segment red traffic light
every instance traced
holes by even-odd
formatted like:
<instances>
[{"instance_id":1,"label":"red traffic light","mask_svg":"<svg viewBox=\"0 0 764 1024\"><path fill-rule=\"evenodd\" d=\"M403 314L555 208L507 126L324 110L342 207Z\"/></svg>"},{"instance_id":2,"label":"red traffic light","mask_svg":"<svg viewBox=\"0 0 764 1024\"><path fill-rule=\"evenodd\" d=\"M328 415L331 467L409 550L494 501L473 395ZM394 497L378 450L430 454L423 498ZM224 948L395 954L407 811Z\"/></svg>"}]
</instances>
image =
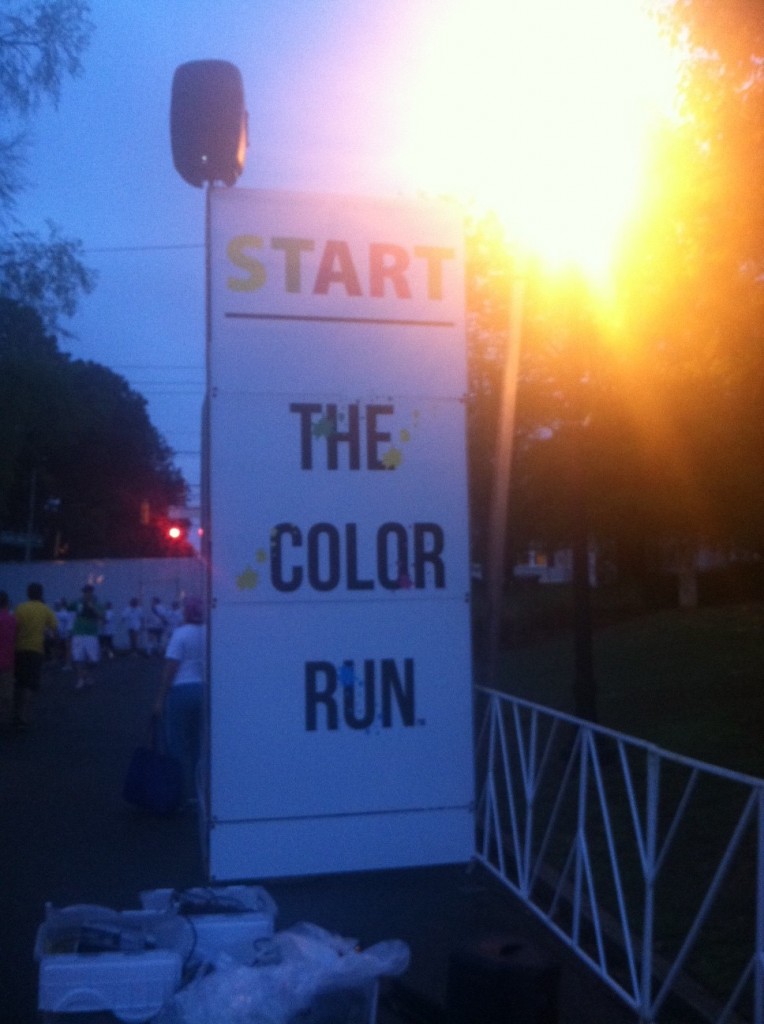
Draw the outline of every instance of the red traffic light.
<instances>
[{"instance_id":1,"label":"red traffic light","mask_svg":"<svg viewBox=\"0 0 764 1024\"><path fill-rule=\"evenodd\" d=\"M165 535L168 540L175 542L187 539L188 534L191 523L189 519L185 518L168 518L165 521Z\"/></svg>"}]
</instances>

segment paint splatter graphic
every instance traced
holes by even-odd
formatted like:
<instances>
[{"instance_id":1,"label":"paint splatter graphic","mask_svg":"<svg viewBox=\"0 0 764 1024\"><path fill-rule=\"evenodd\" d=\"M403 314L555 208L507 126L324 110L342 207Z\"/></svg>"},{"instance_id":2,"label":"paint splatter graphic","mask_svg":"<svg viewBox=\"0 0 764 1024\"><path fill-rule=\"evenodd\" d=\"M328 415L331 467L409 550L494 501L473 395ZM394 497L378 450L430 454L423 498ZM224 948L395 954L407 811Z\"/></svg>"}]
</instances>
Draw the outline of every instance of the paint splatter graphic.
<instances>
[{"instance_id":1,"label":"paint splatter graphic","mask_svg":"<svg viewBox=\"0 0 764 1024\"><path fill-rule=\"evenodd\" d=\"M256 588L259 582L259 573L249 565L237 576L236 585L239 590L251 590Z\"/></svg>"},{"instance_id":2,"label":"paint splatter graphic","mask_svg":"<svg viewBox=\"0 0 764 1024\"><path fill-rule=\"evenodd\" d=\"M352 664L344 663L340 666L339 673L339 681L344 689L353 688L356 682L353 666Z\"/></svg>"},{"instance_id":3,"label":"paint splatter graphic","mask_svg":"<svg viewBox=\"0 0 764 1024\"><path fill-rule=\"evenodd\" d=\"M383 465L386 469L395 469L399 467L403 460L403 455L400 449L393 447L383 454L381 461Z\"/></svg>"},{"instance_id":4,"label":"paint splatter graphic","mask_svg":"<svg viewBox=\"0 0 764 1024\"><path fill-rule=\"evenodd\" d=\"M398 434L398 439L400 447L394 445L387 450L381 457L380 461L385 468L389 470L394 470L399 468L403 464L404 456L402 448L412 441L413 433L418 425L420 414L418 410L414 410L412 414L412 428L401 427Z\"/></svg>"},{"instance_id":5,"label":"paint splatter graphic","mask_svg":"<svg viewBox=\"0 0 764 1024\"><path fill-rule=\"evenodd\" d=\"M399 589L407 590L412 588L413 584L409 575L407 567L404 565L399 567L399 573L397 582Z\"/></svg>"},{"instance_id":6,"label":"paint splatter graphic","mask_svg":"<svg viewBox=\"0 0 764 1024\"><path fill-rule=\"evenodd\" d=\"M334 420L325 415L312 426L312 435L317 438L324 437L328 438L335 434L337 429Z\"/></svg>"}]
</instances>

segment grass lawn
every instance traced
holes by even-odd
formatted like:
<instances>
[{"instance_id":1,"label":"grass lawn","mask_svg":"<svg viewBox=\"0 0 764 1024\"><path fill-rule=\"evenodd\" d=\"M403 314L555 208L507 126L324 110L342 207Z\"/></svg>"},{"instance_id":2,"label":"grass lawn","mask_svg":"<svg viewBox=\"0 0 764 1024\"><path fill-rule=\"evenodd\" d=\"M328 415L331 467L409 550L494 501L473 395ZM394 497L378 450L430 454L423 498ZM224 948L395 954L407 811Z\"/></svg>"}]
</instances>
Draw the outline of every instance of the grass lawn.
<instances>
[{"instance_id":1,"label":"grass lawn","mask_svg":"<svg viewBox=\"0 0 764 1024\"><path fill-rule=\"evenodd\" d=\"M652 742L665 749L760 777L764 773L764 603L753 603L685 610L673 609L633 615L614 624L595 627L593 644L600 724ZM573 714L573 630L561 627L540 638L517 641L504 657L505 687L508 692ZM534 603L544 599L543 595L533 594ZM549 595L548 601L559 601L560 595Z\"/></svg>"}]
</instances>

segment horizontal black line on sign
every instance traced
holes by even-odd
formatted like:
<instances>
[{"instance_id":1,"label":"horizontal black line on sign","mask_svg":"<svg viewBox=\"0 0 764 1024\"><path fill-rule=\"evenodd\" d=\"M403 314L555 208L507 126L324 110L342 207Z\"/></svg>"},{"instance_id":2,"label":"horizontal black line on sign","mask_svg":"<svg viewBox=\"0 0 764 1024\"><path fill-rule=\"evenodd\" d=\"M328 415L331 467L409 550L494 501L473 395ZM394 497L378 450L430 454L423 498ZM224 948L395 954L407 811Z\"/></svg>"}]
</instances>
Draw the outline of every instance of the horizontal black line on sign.
<instances>
[{"instance_id":1,"label":"horizontal black line on sign","mask_svg":"<svg viewBox=\"0 0 764 1024\"><path fill-rule=\"evenodd\" d=\"M347 323L362 324L451 328L455 326L455 322L449 321L377 318L326 316L319 316L261 313L248 313L228 312L224 314L226 318L238 319L269 320L301 322Z\"/></svg>"}]
</instances>

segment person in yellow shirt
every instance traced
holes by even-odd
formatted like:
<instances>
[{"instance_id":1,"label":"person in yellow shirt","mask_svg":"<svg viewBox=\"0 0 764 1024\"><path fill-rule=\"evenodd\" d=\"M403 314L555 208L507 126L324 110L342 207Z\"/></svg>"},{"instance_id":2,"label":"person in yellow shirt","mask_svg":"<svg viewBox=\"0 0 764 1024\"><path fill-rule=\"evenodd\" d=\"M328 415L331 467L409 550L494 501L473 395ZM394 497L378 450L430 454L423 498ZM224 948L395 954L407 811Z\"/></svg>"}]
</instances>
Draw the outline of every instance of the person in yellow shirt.
<instances>
[{"instance_id":1,"label":"person in yellow shirt","mask_svg":"<svg viewBox=\"0 0 764 1024\"><path fill-rule=\"evenodd\" d=\"M57 619L52 609L44 603L42 584L30 583L27 589L27 600L16 607L15 612L17 627L15 646L15 676L13 721L16 728L25 729L29 727L33 703L40 688L43 664L46 634L55 635L58 627Z\"/></svg>"}]
</instances>

